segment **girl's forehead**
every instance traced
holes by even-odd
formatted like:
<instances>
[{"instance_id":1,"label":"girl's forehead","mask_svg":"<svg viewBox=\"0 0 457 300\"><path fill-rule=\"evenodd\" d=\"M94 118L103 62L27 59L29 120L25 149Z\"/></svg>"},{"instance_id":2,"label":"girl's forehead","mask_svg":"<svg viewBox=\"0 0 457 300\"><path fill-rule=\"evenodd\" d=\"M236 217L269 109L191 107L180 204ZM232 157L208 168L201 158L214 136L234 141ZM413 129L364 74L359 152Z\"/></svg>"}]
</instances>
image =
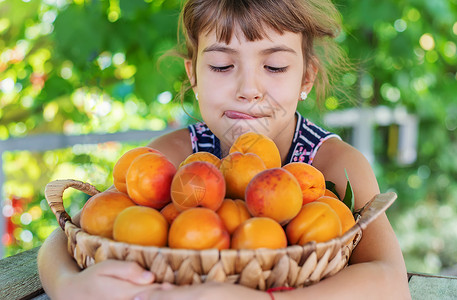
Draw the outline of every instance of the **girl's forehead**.
<instances>
[{"instance_id":1,"label":"girl's forehead","mask_svg":"<svg viewBox=\"0 0 457 300\"><path fill-rule=\"evenodd\" d=\"M214 44L218 44L236 47L241 46L248 44L252 45L253 44L266 45L264 46L279 44L286 45L293 48L297 47L301 48L302 42L302 37L300 33L294 33L289 31L279 32L271 28L265 28L265 32L263 36L256 40L250 40L246 37L241 29L237 25L233 31L229 42L227 44L222 38L217 35L217 31L215 29L208 31L200 33L198 39L198 45L200 49Z\"/></svg>"}]
</instances>

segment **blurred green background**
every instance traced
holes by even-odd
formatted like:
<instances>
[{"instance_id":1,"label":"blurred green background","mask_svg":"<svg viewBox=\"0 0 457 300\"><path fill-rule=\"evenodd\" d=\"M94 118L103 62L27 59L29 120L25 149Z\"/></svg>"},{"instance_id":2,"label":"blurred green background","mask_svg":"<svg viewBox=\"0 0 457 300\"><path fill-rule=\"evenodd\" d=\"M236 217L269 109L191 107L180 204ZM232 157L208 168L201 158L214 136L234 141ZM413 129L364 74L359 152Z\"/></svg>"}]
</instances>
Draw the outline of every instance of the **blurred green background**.
<instances>
[{"instance_id":1,"label":"blurred green background","mask_svg":"<svg viewBox=\"0 0 457 300\"><path fill-rule=\"evenodd\" d=\"M3 187L2 191L3 255L7 256L38 246L58 225L43 196L44 187L49 181L60 178L71 178L89 182L102 191L112 184L112 167L121 154L135 146L143 145L148 141L77 144L67 147L40 151L10 147L30 143L28 137L40 135L40 143L45 144L52 133L73 136L91 134L108 134L133 130L152 131L182 127L194 121L183 110L177 95L185 75L181 60L171 57L158 59L176 44L177 20L182 0L112 0L108 1L62 0L0 0L0 144ZM349 108L379 108L393 116L398 108L418 120L417 133L400 134L401 126L396 122L374 122L370 143L373 153L373 165L382 191L394 191L399 195L396 202L387 212L401 245L409 272L454 274L457 261L457 96L457 0L451 0L338 0L335 1L343 16L344 29L337 40L356 64L357 69L342 76L342 84L355 92L354 103L349 105L333 96L326 98L322 111L310 100L300 106L300 111L321 125L323 117L335 116ZM88 197L79 192L68 191L64 203L71 216L81 208ZM414 154L406 160L399 160L402 141L413 139ZM357 133L348 126L336 126L332 129L351 142ZM185 98L184 106L191 115L199 116L190 95Z\"/></svg>"}]
</instances>

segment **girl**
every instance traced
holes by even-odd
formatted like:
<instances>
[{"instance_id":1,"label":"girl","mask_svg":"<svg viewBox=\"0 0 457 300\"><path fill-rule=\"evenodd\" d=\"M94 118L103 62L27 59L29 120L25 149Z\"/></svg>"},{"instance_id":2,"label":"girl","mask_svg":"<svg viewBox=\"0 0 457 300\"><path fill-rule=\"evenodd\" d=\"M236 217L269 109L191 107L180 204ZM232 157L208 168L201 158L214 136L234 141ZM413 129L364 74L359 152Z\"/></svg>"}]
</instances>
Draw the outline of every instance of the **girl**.
<instances>
[{"instance_id":1,"label":"girl","mask_svg":"<svg viewBox=\"0 0 457 300\"><path fill-rule=\"evenodd\" d=\"M207 151L224 158L235 139L244 132L253 131L266 135L274 141L279 149L283 165L293 161L303 161L313 165L323 173L326 179L334 182L339 193L343 194L346 182L344 171L346 169L355 192L355 209L360 208L375 195L380 193L373 171L363 155L336 136L316 126L296 112L298 101L306 99L315 84L316 94L322 97L329 81L328 61L339 61L331 53L339 54L333 40L339 30L338 15L331 1L317 0L188 0L181 13L186 39L185 68L204 121L153 140L149 145L165 154L177 166L192 152ZM337 274L309 287L269 294L238 285L217 283L187 286L154 283L154 275L131 262L104 261L81 272L65 249L66 237L59 228L44 243L38 256L38 264L43 287L51 298L65 298L174 299L244 299L250 297L257 299L330 298L392 298L409 298L406 270L400 248L386 216L382 215L365 230L361 241L353 253L348 267ZM323 50L324 55L318 56L317 49Z\"/></svg>"}]
</instances>

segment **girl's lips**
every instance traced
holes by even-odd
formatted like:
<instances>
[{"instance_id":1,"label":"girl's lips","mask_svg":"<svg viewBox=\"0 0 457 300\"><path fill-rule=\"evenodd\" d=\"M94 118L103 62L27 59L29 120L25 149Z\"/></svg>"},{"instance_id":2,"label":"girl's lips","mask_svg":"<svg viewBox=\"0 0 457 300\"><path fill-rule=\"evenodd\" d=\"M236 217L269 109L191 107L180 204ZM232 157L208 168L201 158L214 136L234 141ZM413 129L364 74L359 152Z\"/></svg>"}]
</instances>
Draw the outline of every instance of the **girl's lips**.
<instances>
[{"instance_id":1,"label":"girl's lips","mask_svg":"<svg viewBox=\"0 0 457 300\"><path fill-rule=\"evenodd\" d=\"M225 111L225 116L231 119L256 119L257 117L252 115L236 111Z\"/></svg>"}]
</instances>

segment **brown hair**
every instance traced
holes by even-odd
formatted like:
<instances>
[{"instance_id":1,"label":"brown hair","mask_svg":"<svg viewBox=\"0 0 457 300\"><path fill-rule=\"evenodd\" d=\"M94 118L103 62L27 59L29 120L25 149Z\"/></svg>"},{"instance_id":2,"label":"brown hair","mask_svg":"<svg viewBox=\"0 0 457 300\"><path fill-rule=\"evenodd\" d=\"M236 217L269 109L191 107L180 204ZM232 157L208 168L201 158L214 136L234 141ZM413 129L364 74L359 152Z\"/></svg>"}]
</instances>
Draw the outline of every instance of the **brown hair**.
<instances>
[{"instance_id":1,"label":"brown hair","mask_svg":"<svg viewBox=\"0 0 457 300\"><path fill-rule=\"evenodd\" d=\"M218 41L229 43L235 28L237 25L248 41L254 41L267 37L264 28L268 26L279 33L287 31L295 33L301 33L303 38L303 51L306 71L311 63L318 71L314 86L318 100L323 100L335 80L348 66L346 57L334 39L339 34L341 21L340 14L330 0L188 0L181 11L180 26L185 38L185 44L181 52L181 56L192 61L195 69L198 45L198 38L200 33L215 30Z\"/></svg>"}]
</instances>

